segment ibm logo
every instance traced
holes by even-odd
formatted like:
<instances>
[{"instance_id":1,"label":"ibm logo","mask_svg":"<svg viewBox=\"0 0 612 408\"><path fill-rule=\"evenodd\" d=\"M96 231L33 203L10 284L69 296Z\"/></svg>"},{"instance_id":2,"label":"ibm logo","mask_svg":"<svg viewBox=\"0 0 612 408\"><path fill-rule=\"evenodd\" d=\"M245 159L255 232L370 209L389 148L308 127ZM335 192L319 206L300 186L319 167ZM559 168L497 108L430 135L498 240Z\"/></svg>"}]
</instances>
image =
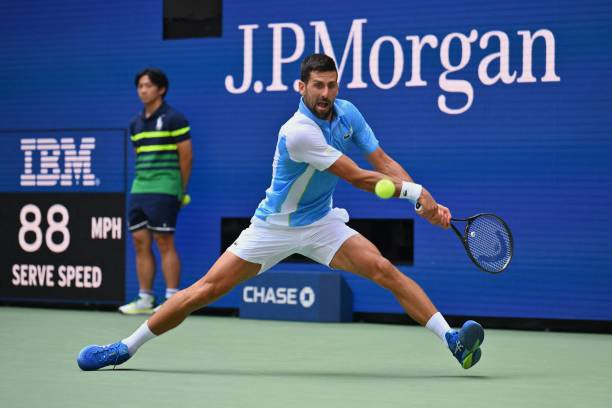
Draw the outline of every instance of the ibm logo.
<instances>
[{"instance_id":1,"label":"ibm logo","mask_svg":"<svg viewBox=\"0 0 612 408\"><path fill-rule=\"evenodd\" d=\"M27 138L21 139L21 149L24 154L24 171L20 178L20 186L42 186L46 187L59 185L68 187L73 185L92 186L98 185L99 181L91 171L91 153L95 148L95 137L83 137L77 150L74 138L62 138L58 141L54 138ZM39 160L40 164L38 174L34 173L33 160ZM60 159L63 159L63 166L60 166Z\"/></svg>"}]
</instances>

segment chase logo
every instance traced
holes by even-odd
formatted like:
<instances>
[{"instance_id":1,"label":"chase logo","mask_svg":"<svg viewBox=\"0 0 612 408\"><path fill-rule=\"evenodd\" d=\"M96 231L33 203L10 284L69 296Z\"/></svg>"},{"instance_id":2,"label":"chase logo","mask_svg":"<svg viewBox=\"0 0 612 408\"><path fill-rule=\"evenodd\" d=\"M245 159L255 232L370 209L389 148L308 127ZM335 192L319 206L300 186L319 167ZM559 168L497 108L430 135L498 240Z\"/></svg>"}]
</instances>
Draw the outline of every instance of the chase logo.
<instances>
[{"instance_id":1,"label":"chase logo","mask_svg":"<svg viewBox=\"0 0 612 408\"><path fill-rule=\"evenodd\" d=\"M245 286L243 290L243 301L246 303L253 303L283 305L296 305L299 303L304 308L310 308L316 302L316 296L314 290L308 286L304 287L298 292L298 288L272 287L267 287Z\"/></svg>"},{"instance_id":2,"label":"chase logo","mask_svg":"<svg viewBox=\"0 0 612 408\"><path fill-rule=\"evenodd\" d=\"M315 302L316 297L314 292L312 288L307 286L307 287L302 288L302 289L299 294L299 300L301 305L305 308L310 308Z\"/></svg>"},{"instance_id":3,"label":"chase logo","mask_svg":"<svg viewBox=\"0 0 612 408\"><path fill-rule=\"evenodd\" d=\"M24 154L24 168L20 178L20 186L33 187L41 186L46 187L59 185L64 187L79 186L98 186L100 182L92 171L92 152L95 148L95 137L82 137L77 149L75 138L62 138L58 141L54 138L21 138L21 149Z\"/></svg>"}]
</instances>

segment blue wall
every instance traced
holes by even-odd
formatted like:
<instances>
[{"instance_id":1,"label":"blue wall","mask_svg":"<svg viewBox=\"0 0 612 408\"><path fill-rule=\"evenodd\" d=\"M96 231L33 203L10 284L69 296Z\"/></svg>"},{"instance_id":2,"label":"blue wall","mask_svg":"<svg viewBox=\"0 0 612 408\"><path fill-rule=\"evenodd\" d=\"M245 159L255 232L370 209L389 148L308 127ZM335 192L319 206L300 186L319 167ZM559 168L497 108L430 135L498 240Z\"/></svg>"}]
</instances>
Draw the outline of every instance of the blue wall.
<instances>
[{"instance_id":1,"label":"blue wall","mask_svg":"<svg viewBox=\"0 0 612 408\"><path fill-rule=\"evenodd\" d=\"M507 219L515 236L515 258L508 272L495 277L475 271L452 233L434 228L419 218L415 225L415 265L401 269L422 284L442 311L448 314L469 315L612 320L612 235L608 233L612 217L612 116L610 112L612 81L612 5L607 1L517 1L509 3L432 1L428 2L386 1L377 7L352 1L310 1L299 6L287 1L224 1L222 38L162 41L162 1L26 0L0 3L0 45L3 58L0 68L2 128L122 128L140 108L133 84L133 75L146 65L160 66L172 80L168 100L191 120L195 159L191 189L193 203L182 212L177 237L183 264L183 287L204 274L220 252L220 217L250 217L269 183L277 130L297 107L298 95L290 88L298 74L299 60L282 65L282 81L290 90L255 92L253 83L245 93L231 94L225 86L226 76L232 75L238 87L243 78L244 24L258 24L253 33L253 80L270 86L273 78L273 29L268 24L295 23L304 34L304 55L315 51L315 22L324 20L338 61L342 56L349 32L362 18L361 77L367 88L347 88L354 78L353 49L344 68L340 94L358 105L381 142L381 146L459 217L490 210ZM466 107L467 96L439 83L444 76L442 44L451 33L467 34L477 29L466 66L447 77L468 81L473 88L473 102L463 113L447 114L438 102L442 94L452 110ZM409 204L385 201L340 183L334 202L359 218L413 217ZM377 86L369 63L374 43L383 36L392 36L404 54L395 61L400 79L389 90ZM480 62L500 49L499 39L493 38L485 49L480 48L481 37L490 31L504 32L508 39L509 75L516 71L514 79L485 85L478 72ZM402 312L392 296L363 279L346 276L353 291L355 311ZM429 35L437 39L437 47L424 46L420 63L423 86L404 86L413 77L410 36ZM526 82L523 53L525 35L544 29L556 43L547 47L542 37L535 40L532 51L533 82ZM392 82L394 64L392 39L386 38L374 63L379 65L380 82ZM126 290L130 297L137 291L133 255L128 245ZM281 55L289 58L296 47L294 30L283 29ZM450 41L450 64L459 64L463 56L458 38ZM234 292L215 305L236 308L240 297ZM491 78L500 70L498 59L488 67ZM280 265L284 268L322 268L318 266ZM546 56L554 65L546 74Z\"/></svg>"}]
</instances>

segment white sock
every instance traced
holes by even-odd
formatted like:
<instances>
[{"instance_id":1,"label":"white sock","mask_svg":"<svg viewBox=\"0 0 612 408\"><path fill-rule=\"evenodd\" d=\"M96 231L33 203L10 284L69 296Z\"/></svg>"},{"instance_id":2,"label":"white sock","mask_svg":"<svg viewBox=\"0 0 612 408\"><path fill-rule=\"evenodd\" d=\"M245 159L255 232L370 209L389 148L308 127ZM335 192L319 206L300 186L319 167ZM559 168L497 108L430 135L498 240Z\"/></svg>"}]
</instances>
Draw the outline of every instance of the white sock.
<instances>
[{"instance_id":1,"label":"white sock","mask_svg":"<svg viewBox=\"0 0 612 408\"><path fill-rule=\"evenodd\" d=\"M438 336L443 342L447 347L447 343L445 335L451 329L449 325L445 319L440 312L436 312L427 322L426 327Z\"/></svg>"},{"instance_id":2,"label":"white sock","mask_svg":"<svg viewBox=\"0 0 612 408\"><path fill-rule=\"evenodd\" d=\"M122 340L123 343L127 345L130 356L133 356L140 346L141 346L146 342L156 337L155 333L152 333L148 326L146 320L132 335Z\"/></svg>"},{"instance_id":3,"label":"white sock","mask_svg":"<svg viewBox=\"0 0 612 408\"><path fill-rule=\"evenodd\" d=\"M152 292L149 291L139 290L139 298L149 303L153 303L154 301L154 297L152 293Z\"/></svg>"},{"instance_id":4,"label":"white sock","mask_svg":"<svg viewBox=\"0 0 612 408\"><path fill-rule=\"evenodd\" d=\"M165 298L168 299L179 291L179 289L177 288L168 288L166 289Z\"/></svg>"}]
</instances>

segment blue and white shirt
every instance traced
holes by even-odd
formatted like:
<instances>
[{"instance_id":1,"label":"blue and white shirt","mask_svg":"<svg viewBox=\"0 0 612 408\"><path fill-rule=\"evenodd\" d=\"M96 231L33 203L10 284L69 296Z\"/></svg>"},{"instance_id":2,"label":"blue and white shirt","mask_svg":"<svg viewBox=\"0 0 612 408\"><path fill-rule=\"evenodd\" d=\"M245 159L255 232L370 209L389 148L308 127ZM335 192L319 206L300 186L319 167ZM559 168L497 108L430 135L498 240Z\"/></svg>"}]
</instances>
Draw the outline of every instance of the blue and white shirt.
<instances>
[{"instance_id":1,"label":"blue and white shirt","mask_svg":"<svg viewBox=\"0 0 612 408\"><path fill-rule=\"evenodd\" d=\"M357 108L346 100L336 99L334 106L335 115L332 121L319 119L306 106L301 99L297 112L280 128L273 164L272 182L256 211L254 217L271 225L297 227L309 225L325 216L332 209L332 196L339 177L326 170L343 154L354 144L364 155L369 155L377 149L379 143L371 129Z\"/></svg>"}]
</instances>

